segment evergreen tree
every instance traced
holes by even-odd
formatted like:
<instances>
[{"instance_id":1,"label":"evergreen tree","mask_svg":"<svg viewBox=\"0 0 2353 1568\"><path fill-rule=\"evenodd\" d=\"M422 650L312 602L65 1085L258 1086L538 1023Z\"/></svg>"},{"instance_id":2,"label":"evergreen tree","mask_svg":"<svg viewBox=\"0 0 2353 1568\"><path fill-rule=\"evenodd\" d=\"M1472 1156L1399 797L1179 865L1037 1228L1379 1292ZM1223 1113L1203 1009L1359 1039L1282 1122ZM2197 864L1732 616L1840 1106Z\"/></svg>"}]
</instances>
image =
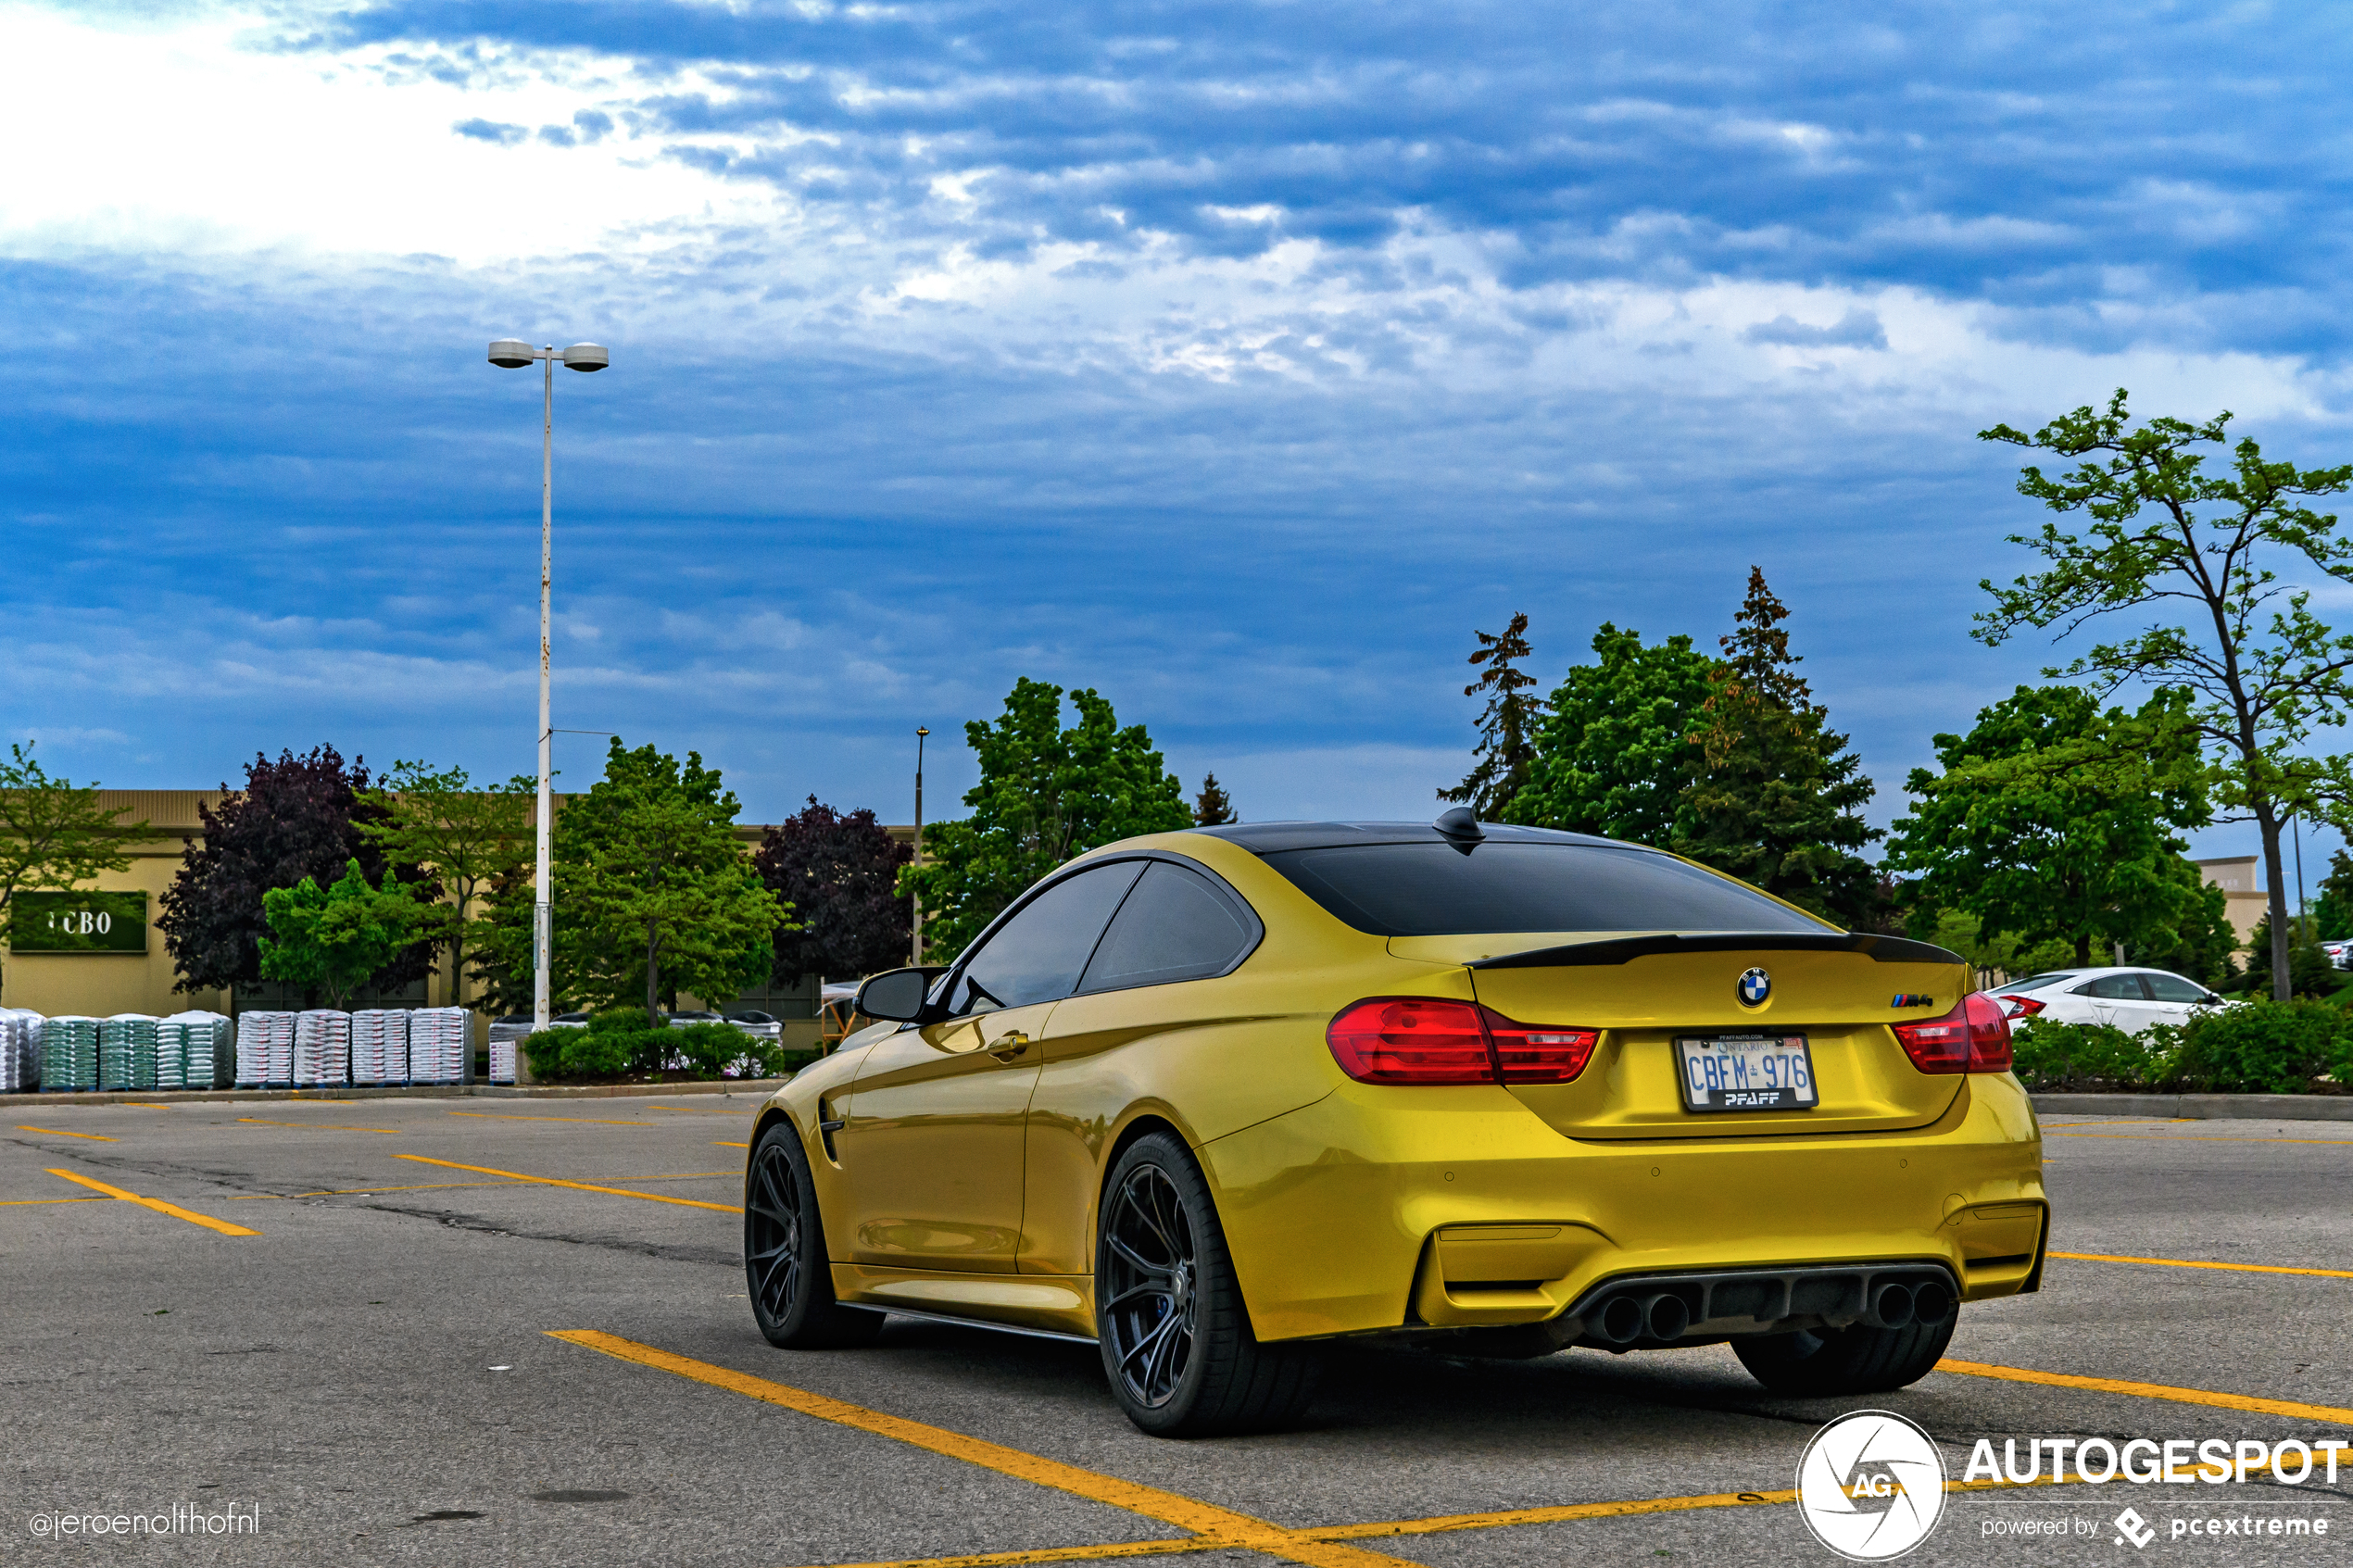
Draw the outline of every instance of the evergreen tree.
<instances>
[{"instance_id":1,"label":"evergreen tree","mask_svg":"<svg viewBox=\"0 0 2353 1568\"><path fill-rule=\"evenodd\" d=\"M1112 704L1090 688L1068 695L1079 721L1066 729L1062 722L1063 687L1024 679L1016 683L997 722L968 721L965 735L980 765L980 780L963 798L973 813L965 819L925 825L925 865L901 872L900 886L923 897L926 950L943 956L959 952L1029 884L1076 854L1124 838L1194 826L1177 779L1166 770L1144 726L1119 727Z\"/></svg>"},{"instance_id":2,"label":"evergreen tree","mask_svg":"<svg viewBox=\"0 0 2353 1568\"><path fill-rule=\"evenodd\" d=\"M1673 848L1686 856L1851 927L1866 927L1878 918L1875 870L1855 853L1881 835L1857 814L1875 790L1843 735L1827 730L1827 709L1813 703L1781 624L1789 612L1770 591L1760 570L1754 567L1733 633L1719 640L1727 657L1709 675L1711 688L1692 737L1700 754L1698 775L1679 803Z\"/></svg>"},{"instance_id":3,"label":"evergreen tree","mask_svg":"<svg viewBox=\"0 0 2353 1568\"><path fill-rule=\"evenodd\" d=\"M895 841L870 808L841 814L812 796L802 812L771 828L752 860L767 887L795 910L799 927L779 927L774 939L774 979L779 985L794 985L802 976L860 977L905 963L912 937L910 899L895 890L899 870L912 862L912 845Z\"/></svg>"},{"instance_id":4,"label":"evergreen tree","mask_svg":"<svg viewBox=\"0 0 2353 1568\"><path fill-rule=\"evenodd\" d=\"M1543 701L1525 695L1539 683L1517 666L1532 655L1525 635L1529 617L1516 612L1501 635L1474 632L1480 646L1466 658L1471 666L1485 666L1478 678L1463 688L1465 696L1486 694L1487 701L1478 721L1478 741L1474 749L1475 766L1459 785L1437 791L1438 799L1468 805L1476 817L1493 821L1529 785L1534 730L1542 714Z\"/></svg>"},{"instance_id":5,"label":"evergreen tree","mask_svg":"<svg viewBox=\"0 0 2353 1568\"><path fill-rule=\"evenodd\" d=\"M1596 662L1572 668L1544 706L1533 735L1527 785L1504 808L1501 820L1664 847L1670 841L1678 805L1695 774L1700 754L1691 736L1708 695L1713 659L1693 648L1691 637L1678 634L1646 648L1639 632L1604 622L1592 638Z\"/></svg>"},{"instance_id":6,"label":"evergreen tree","mask_svg":"<svg viewBox=\"0 0 2353 1568\"><path fill-rule=\"evenodd\" d=\"M1915 877L1906 886L1913 922L1924 926L1948 907L1978 918L1982 938L2012 935L2026 947L2063 939L2081 966L2119 944L2169 951L2195 943L2205 902L2180 873L2182 842L2169 831L2200 826L2208 819L2196 735L2187 723L2187 693L2158 692L2136 713L2102 709L2089 694L2071 686L2028 687L1981 710L1969 734L1932 737L1943 773L1916 769L1906 783L1916 802L1891 834L1885 864Z\"/></svg>"},{"instance_id":7,"label":"evergreen tree","mask_svg":"<svg viewBox=\"0 0 2353 1568\"><path fill-rule=\"evenodd\" d=\"M1193 809L1195 825L1214 826L1237 822L1239 819L1228 793L1220 785L1214 773L1205 773L1202 786L1196 798Z\"/></svg>"}]
</instances>

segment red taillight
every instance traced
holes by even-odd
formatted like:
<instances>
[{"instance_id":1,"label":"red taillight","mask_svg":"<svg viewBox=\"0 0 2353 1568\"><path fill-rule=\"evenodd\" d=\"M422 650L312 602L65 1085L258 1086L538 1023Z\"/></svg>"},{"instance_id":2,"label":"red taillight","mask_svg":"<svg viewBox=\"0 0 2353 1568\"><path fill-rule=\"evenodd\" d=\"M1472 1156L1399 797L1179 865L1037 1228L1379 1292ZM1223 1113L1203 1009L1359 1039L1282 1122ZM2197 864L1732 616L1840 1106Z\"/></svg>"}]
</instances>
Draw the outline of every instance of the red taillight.
<instances>
[{"instance_id":1,"label":"red taillight","mask_svg":"<svg viewBox=\"0 0 2353 1568\"><path fill-rule=\"evenodd\" d=\"M1599 1031L1564 1029L1514 1022L1491 1010L1482 1009L1505 1083L1569 1083L1581 1073L1598 1040Z\"/></svg>"},{"instance_id":2,"label":"red taillight","mask_svg":"<svg viewBox=\"0 0 2353 1568\"><path fill-rule=\"evenodd\" d=\"M2040 1013L2047 1004L2045 1001L2021 996L2006 994L1995 998L1999 1003L2004 1004L2007 1016L2013 1019L2024 1018L2030 1019Z\"/></svg>"},{"instance_id":3,"label":"red taillight","mask_svg":"<svg viewBox=\"0 0 2353 1568\"><path fill-rule=\"evenodd\" d=\"M1937 1020L1894 1024L1894 1031L1916 1067L1924 1073L1997 1073L2009 1071L2013 1061L2008 1021L2000 1006L1992 998L1980 994L1968 995L1952 1011Z\"/></svg>"},{"instance_id":4,"label":"red taillight","mask_svg":"<svg viewBox=\"0 0 2353 1568\"><path fill-rule=\"evenodd\" d=\"M1478 1004L1459 1000L1390 997L1359 1001L1340 1013L1327 1028L1327 1042L1336 1060L1350 1076L1361 1082L1391 1085L1447 1085L1496 1083L1499 1062L1504 1082L1563 1084L1581 1073L1600 1032L1521 1024Z\"/></svg>"}]
</instances>

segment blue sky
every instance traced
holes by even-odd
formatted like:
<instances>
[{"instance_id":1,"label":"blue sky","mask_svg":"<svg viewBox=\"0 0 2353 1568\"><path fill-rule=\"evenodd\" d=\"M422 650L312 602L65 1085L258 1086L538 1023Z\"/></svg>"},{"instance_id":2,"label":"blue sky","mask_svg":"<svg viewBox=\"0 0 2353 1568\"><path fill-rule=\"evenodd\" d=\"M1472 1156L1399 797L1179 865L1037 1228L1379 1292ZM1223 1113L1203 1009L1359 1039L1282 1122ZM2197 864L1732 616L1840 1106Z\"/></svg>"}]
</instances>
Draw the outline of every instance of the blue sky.
<instances>
[{"instance_id":1,"label":"blue sky","mask_svg":"<svg viewBox=\"0 0 2353 1568\"><path fill-rule=\"evenodd\" d=\"M2324 7L1644 5L801 5L399 0L380 6L0 6L0 129L17 153L0 190L0 610L10 629L1 725L77 776L152 787L233 780L253 750L328 741L379 762L421 756L498 777L531 765L538 383L483 362L490 336L608 343L613 370L559 381L557 723L703 751L766 821L810 795L905 820L913 727L930 725L934 814L973 777L958 735L1021 675L1098 687L1159 739L1189 790L1214 768L1250 816L1421 814L1466 765L1470 634L1525 608L1548 685L1604 621L1713 639L1755 562L1790 604L1807 673L1881 783L1881 823L1930 742L2049 659L1968 640L1979 578L2025 568L2002 534L2036 520L1978 428L2039 420L2124 384L2147 411L2215 412L2306 462L2347 455L2347 22ZM559 760L585 781L599 742L568 737ZM2253 847L2237 828L2201 836L2204 853Z\"/></svg>"}]
</instances>

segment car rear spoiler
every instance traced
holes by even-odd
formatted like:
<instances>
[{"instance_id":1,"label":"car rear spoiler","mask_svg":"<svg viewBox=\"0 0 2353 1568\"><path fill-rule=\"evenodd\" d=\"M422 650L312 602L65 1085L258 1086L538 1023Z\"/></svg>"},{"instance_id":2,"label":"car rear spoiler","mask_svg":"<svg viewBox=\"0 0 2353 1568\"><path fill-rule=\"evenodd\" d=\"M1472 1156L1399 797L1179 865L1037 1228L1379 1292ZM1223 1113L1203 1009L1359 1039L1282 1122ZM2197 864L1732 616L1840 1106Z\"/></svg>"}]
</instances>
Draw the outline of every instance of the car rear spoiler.
<instances>
[{"instance_id":1,"label":"car rear spoiler","mask_svg":"<svg viewBox=\"0 0 2353 1568\"><path fill-rule=\"evenodd\" d=\"M1467 966L1473 970L1617 965L1645 956L1673 953L1816 951L1865 953L1876 962L1962 964L1962 956L1932 944L1877 934L1723 933L1683 935L1667 933L1563 945L1475 960Z\"/></svg>"}]
</instances>

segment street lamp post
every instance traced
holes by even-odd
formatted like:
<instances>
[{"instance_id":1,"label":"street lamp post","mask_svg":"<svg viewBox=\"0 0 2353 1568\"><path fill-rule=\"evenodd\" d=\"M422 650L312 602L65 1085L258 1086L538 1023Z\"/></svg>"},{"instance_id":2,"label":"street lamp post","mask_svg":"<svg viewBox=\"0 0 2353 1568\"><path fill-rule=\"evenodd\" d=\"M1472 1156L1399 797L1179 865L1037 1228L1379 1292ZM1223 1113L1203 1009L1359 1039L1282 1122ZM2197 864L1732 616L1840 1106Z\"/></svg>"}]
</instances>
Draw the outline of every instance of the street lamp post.
<instances>
[{"instance_id":1,"label":"street lamp post","mask_svg":"<svg viewBox=\"0 0 2353 1568\"><path fill-rule=\"evenodd\" d=\"M923 759L925 739L929 734L927 727L919 727L916 733L918 737L918 765L915 772L913 866L919 870L923 864ZM912 938L911 962L919 968L925 959L920 890L912 894Z\"/></svg>"},{"instance_id":2,"label":"street lamp post","mask_svg":"<svg viewBox=\"0 0 2353 1568\"><path fill-rule=\"evenodd\" d=\"M542 529L538 705L535 891L534 917L534 1032L550 1027L552 917L550 746L552 733L550 701L550 638L552 483L552 370L559 359L572 370L589 373L609 367L609 351L598 345L582 343L560 350L551 345L536 349L521 340L502 339L489 344L488 362L502 368L523 368L535 362L544 363Z\"/></svg>"}]
</instances>

